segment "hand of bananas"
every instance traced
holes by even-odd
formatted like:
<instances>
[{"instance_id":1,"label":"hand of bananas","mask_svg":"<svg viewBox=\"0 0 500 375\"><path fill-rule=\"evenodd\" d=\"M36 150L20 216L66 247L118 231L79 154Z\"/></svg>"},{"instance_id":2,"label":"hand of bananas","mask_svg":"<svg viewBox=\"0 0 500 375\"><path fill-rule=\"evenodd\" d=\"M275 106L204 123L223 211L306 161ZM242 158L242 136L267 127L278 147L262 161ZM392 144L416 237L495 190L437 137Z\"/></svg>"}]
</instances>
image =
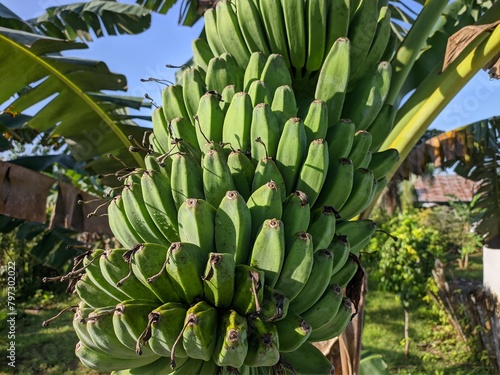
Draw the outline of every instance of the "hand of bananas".
<instances>
[{"instance_id":1,"label":"hand of bananas","mask_svg":"<svg viewBox=\"0 0 500 375\"><path fill-rule=\"evenodd\" d=\"M205 13L206 38L193 41L195 67L186 68L179 83L166 88L162 94L162 105L153 112L153 128L145 168L128 171L121 194L114 197L107 208L113 233L124 248L105 251L96 250L83 261L84 267L72 273L76 280L75 289L81 300L73 324L79 338L75 353L89 368L121 374L263 374L268 373L331 374L333 365L310 343L337 337L352 319L352 304L342 291L357 271L360 262L354 259L376 230L372 220L353 220L371 201L378 190L384 186L384 176L399 158L396 150L376 151L391 128L395 110L384 104L390 81L391 65L381 59L391 57L389 10L373 0L222 0Z\"/></svg>"}]
</instances>

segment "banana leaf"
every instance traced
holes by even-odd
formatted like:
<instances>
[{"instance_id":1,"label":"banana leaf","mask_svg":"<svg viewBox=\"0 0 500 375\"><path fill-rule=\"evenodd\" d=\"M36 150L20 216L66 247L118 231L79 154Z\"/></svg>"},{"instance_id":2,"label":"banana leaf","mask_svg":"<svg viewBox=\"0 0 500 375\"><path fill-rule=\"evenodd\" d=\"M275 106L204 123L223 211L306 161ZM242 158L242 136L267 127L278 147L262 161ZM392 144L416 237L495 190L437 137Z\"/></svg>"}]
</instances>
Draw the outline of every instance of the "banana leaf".
<instances>
[{"instance_id":1,"label":"banana leaf","mask_svg":"<svg viewBox=\"0 0 500 375\"><path fill-rule=\"evenodd\" d=\"M121 34L137 34L149 29L151 22L151 16L150 11L139 6L128 4L119 3L115 0L93 0L86 2L76 2L71 4L49 7L41 16L24 21L6 7L0 3L0 26L49 36L57 38L73 40L77 38L87 41L92 41L91 31L98 37Z\"/></svg>"},{"instance_id":2,"label":"banana leaf","mask_svg":"<svg viewBox=\"0 0 500 375\"><path fill-rule=\"evenodd\" d=\"M179 25L188 26L193 26L202 16L204 10L214 5L217 2L213 0L181 0L178 22ZM179 0L136 0L136 3L145 8L161 14L166 14Z\"/></svg>"},{"instance_id":3,"label":"banana leaf","mask_svg":"<svg viewBox=\"0 0 500 375\"><path fill-rule=\"evenodd\" d=\"M3 78L0 82L0 108L3 107L3 117L10 116L15 120L18 115L22 116L26 110L40 108L33 117L22 117L23 124L50 137L63 137L68 145L70 153L78 162L88 163L111 153L116 156L129 166L138 166L143 164L142 156L128 151L130 145L129 134L140 140L147 128L137 126L131 119L126 106L137 108L150 105L142 103L142 99L126 97L120 98L110 94L104 94L103 91L124 91L127 87L125 76L110 72L104 62L66 57L58 55L63 51L88 47L84 44L0 27L0 74ZM100 169L91 170L90 173L101 174L113 172L122 166L114 160L105 157L106 162L99 164Z\"/></svg>"}]
</instances>

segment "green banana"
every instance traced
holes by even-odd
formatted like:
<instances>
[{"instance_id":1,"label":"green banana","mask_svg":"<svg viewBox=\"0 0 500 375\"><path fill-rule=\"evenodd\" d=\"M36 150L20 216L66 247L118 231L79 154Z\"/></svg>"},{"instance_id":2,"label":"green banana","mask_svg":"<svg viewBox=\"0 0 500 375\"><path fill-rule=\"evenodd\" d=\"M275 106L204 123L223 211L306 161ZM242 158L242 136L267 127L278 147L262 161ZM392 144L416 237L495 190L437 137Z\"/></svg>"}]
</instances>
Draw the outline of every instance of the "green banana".
<instances>
[{"instance_id":1,"label":"green banana","mask_svg":"<svg viewBox=\"0 0 500 375\"><path fill-rule=\"evenodd\" d=\"M235 264L246 263L250 253L251 248L252 220L251 214L242 196L236 191L228 191L218 207L215 217L215 245L218 252L223 253L229 253L233 255Z\"/></svg>"},{"instance_id":2,"label":"green banana","mask_svg":"<svg viewBox=\"0 0 500 375\"><path fill-rule=\"evenodd\" d=\"M179 152L172 155L171 176L170 180L172 196L175 204L176 210L183 204L185 200L190 198L197 199L204 199L204 197L202 170L199 164L191 155Z\"/></svg>"},{"instance_id":3,"label":"green banana","mask_svg":"<svg viewBox=\"0 0 500 375\"><path fill-rule=\"evenodd\" d=\"M305 18L304 0L281 0L281 4L282 8L285 26L288 44L288 50L290 54L290 60L292 65L295 69L297 76L300 76L302 68L306 65L306 55L307 49L306 44L307 40Z\"/></svg>"},{"instance_id":4,"label":"green banana","mask_svg":"<svg viewBox=\"0 0 500 375\"><path fill-rule=\"evenodd\" d=\"M168 252L169 246L154 244L141 244L130 250L130 263L132 266L132 270L137 279L144 285L148 287L163 303L170 302L181 302L180 296L176 292L167 273L164 272L159 276L149 281L149 277L154 275L160 269L164 263ZM126 252L122 256L127 257Z\"/></svg>"},{"instance_id":5,"label":"green banana","mask_svg":"<svg viewBox=\"0 0 500 375\"><path fill-rule=\"evenodd\" d=\"M349 94L342 112L342 116L351 119L356 125L356 130L364 130L368 128L375 119L380 111L386 99L390 86L392 72L392 68L389 62L383 61L377 64L376 69L370 76L370 78L359 83Z\"/></svg>"},{"instance_id":6,"label":"green banana","mask_svg":"<svg viewBox=\"0 0 500 375\"><path fill-rule=\"evenodd\" d=\"M338 159L343 158L347 158L350 152L354 141L355 131L355 124L351 121L347 119L341 119L330 126L327 132L326 139L328 143L329 147L329 156L331 162Z\"/></svg>"},{"instance_id":7,"label":"green banana","mask_svg":"<svg viewBox=\"0 0 500 375\"><path fill-rule=\"evenodd\" d=\"M236 3L236 12L240 29L249 51L253 53L259 53L267 55L270 55L270 50L262 19L259 11L257 2L253 0L238 0ZM251 55L250 62L252 59Z\"/></svg>"},{"instance_id":8,"label":"green banana","mask_svg":"<svg viewBox=\"0 0 500 375\"><path fill-rule=\"evenodd\" d=\"M280 135L280 129L277 120L270 107L270 106L264 103L259 103L254 108L252 116L252 120L250 129L251 147L251 155L254 165L257 165L260 160L267 157L271 157L275 158L278 146ZM262 143L265 144L266 147L262 147ZM260 142L256 140L260 138Z\"/></svg>"},{"instance_id":9,"label":"green banana","mask_svg":"<svg viewBox=\"0 0 500 375\"><path fill-rule=\"evenodd\" d=\"M174 84L176 85L171 85L162 90L162 107L165 120L167 124L174 118L178 117L182 117L189 120L189 116L184 102L183 95L183 87L178 84ZM163 147L167 147L168 143L164 144L162 143L166 140L160 138L159 140Z\"/></svg>"},{"instance_id":10,"label":"green banana","mask_svg":"<svg viewBox=\"0 0 500 375\"><path fill-rule=\"evenodd\" d=\"M278 321L286 317L288 312L289 303L289 299L280 291L270 287L266 285L264 289L263 299L260 305L260 308L258 312L258 315L261 320L265 322L273 322Z\"/></svg>"},{"instance_id":11,"label":"green banana","mask_svg":"<svg viewBox=\"0 0 500 375\"><path fill-rule=\"evenodd\" d=\"M208 68L209 61L214 57L214 55L208 43L205 39L197 38L192 41L193 58L195 65L200 67L206 72Z\"/></svg>"},{"instance_id":12,"label":"green banana","mask_svg":"<svg viewBox=\"0 0 500 375\"><path fill-rule=\"evenodd\" d=\"M158 359L150 364L135 368L124 370L112 371L110 375L141 375L145 374L154 375L169 375L175 373L175 370L170 367L170 358L167 356L163 356ZM180 362L180 367L178 362L177 364L179 369L187 360L187 358L182 359Z\"/></svg>"},{"instance_id":13,"label":"green banana","mask_svg":"<svg viewBox=\"0 0 500 375\"><path fill-rule=\"evenodd\" d=\"M361 244L367 240L369 240L375 232L377 227L375 222L370 219L361 219L363 220L349 221L338 221L336 228L336 234L340 235L344 235L348 238L350 245L350 250L353 254L358 255L360 250L362 246Z\"/></svg>"},{"instance_id":14,"label":"green banana","mask_svg":"<svg viewBox=\"0 0 500 375\"><path fill-rule=\"evenodd\" d=\"M138 243L142 242L142 239L136 231L132 226L126 216L121 195L118 195L111 200L108 206L108 210L109 224L111 230L113 234L116 238L122 245L127 247L131 247Z\"/></svg>"},{"instance_id":15,"label":"green banana","mask_svg":"<svg viewBox=\"0 0 500 375\"><path fill-rule=\"evenodd\" d=\"M113 305L118 302L116 299L105 292L91 281L85 273L75 284L75 290L79 298L83 301L88 305L94 308L100 308Z\"/></svg>"},{"instance_id":16,"label":"green banana","mask_svg":"<svg viewBox=\"0 0 500 375\"><path fill-rule=\"evenodd\" d=\"M229 53L234 56L239 66L244 67L248 64L250 54L238 23L238 19L232 3L227 0L221 0L215 5L216 15L216 23L219 37L225 50Z\"/></svg>"},{"instance_id":17,"label":"green banana","mask_svg":"<svg viewBox=\"0 0 500 375\"><path fill-rule=\"evenodd\" d=\"M235 262L233 254L229 253L214 253L210 252L203 279L204 285L204 293L206 301L218 308L224 308L230 306L231 302L233 298L234 288Z\"/></svg>"},{"instance_id":18,"label":"green banana","mask_svg":"<svg viewBox=\"0 0 500 375\"><path fill-rule=\"evenodd\" d=\"M72 325L79 340L87 347L94 350L100 351L93 341L87 329L86 320L86 316L95 309L87 305L84 301L80 301L77 306L74 317L73 318Z\"/></svg>"},{"instance_id":19,"label":"green banana","mask_svg":"<svg viewBox=\"0 0 500 375\"><path fill-rule=\"evenodd\" d=\"M208 92L220 95L227 86L234 83L229 69L227 61L218 55L213 58L209 61L208 67L206 73L205 81Z\"/></svg>"},{"instance_id":20,"label":"green banana","mask_svg":"<svg viewBox=\"0 0 500 375\"><path fill-rule=\"evenodd\" d=\"M208 258L208 253L195 244L179 242L171 244L164 267L165 267L175 289L184 302L191 304L202 299L204 295L204 289L202 277Z\"/></svg>"},{"instance_id":21,"label":"green banana","mask_svg":"<svg viewBox=\"0 0 500 375\"><path fill-rule=\"evenodd\" d=\"M326 289L330 280L324 276L331 273L333 261L333 255L327 248L314 253L314 259L310 275L305 285L299 293L290 303L290 308L300 314L306 311L314 305L320 298Z\"/></svg>"},{"instance_id":22,"label":"green banana","mask_svg":"<svg viewBox=\"0 0 500 375\"><path fill-rule=\"evenodd\" d=\"M276 327L271 323L267 323L256 317L252 317L248 319L248 352L243 363L250 367L273 366L278 362L280 357L278 333Z\"/></svg>"},{"instance_id":23,"label":"green banana","mask_svg":"<svg viewBox=\"0 0 500 375\"><path fill-rule=\"evenodd\" d=\"M296 117L292 117L285 122L278 145L276 155L276 164L283 177L284 183L286 190L282 196L282 200L291 193L296 184L297 179L298 179L303 160L305 159L307 151L307 140L304 122L300 119Z\"/></svg>"},{"instance_id":24,"label":"green banana","mask_svg":"<svg viewBox=\"0 0 500 375\"><path fill-rule=\"evenodd\" d=\"M281 219L282 213L282 202L278 186L274 181L270 181L255 191L250 197L247 203L252 219L252 238L255 238L263 222L268 219Z\"/></svg>"},{"instance_id":25,"label":"green banana","mask_svg":"<svg viewBox=\"0 0 500 375\"><path fill-rule=\"evenodd\" d=\"M213 360L208 360L210 361L204 361L202 366L199 372L199 374L215 375L219 375L219 371L220 369L217 365Z\"/></svg>"},{"instance_id":26,"label":"green banana","mask_svg":"<svg viewBox=\"0 0 500 375\"><path fill-rule=\"evenodd\" d=\"M309 342L306 342L295 351L282 353L281 363L282 363L287 375L291 373L298 375L325 374L326 375L334 374L335 370L334 367L328 358L324 356L321 351Z\"/></svg>"},{"instance_id":27,"label":"green banana","mask_svg":"<svg viewBox=\"0 0 500 375\"><path fill-rule=\"evenodd\" d=\"M114 357L104 352L99 352L86 346L80 341L76 345L75 350L75 354L86 367L96 371L110 371L121 370L143 366L153 362L159 358L158 356L138 357L133 359L129 358L124 358Z\"/></svg>"},{"instance_id":28,"label":"green banana","mask_svg":"<svg viewBox=\"0 0 500 375\"><path fill-rule=\"evenodd\" d=\"M329 284L330 286L335 285L339 286L341 288L345 288L352 279L356 273L358 269L359 265L359 261L357 257L353 254L349 254L347 261L336 273L331 276Z\"/></svg>"},{"instance_id":29,"label":"green banana","mask_svg":"<svg viewBox=\"0 0 500 375\"><path fill-rule=\"evenodd\" d=\"M259 270L256 268L243 264L238 264L235 268L235 276L233 300L231 305L239 314L243 315L254 314L260 309L260 304L263 298L263 290L265 279L264 271Z\"/></svg>"},{"instance_id":30,"label":"green banana","mask_svg":"<svg viewBox=\"0 0 500 375\"><path fill-rule=\"evenodd\" d=\"M286 85L280 86L275 90L273 99L271 105L271 109L277 118L280 129L283 129L284 124L291 118L297 116L298 109L296 101L294 92L291 86Z\"/></svg>"},{"instance_id":31,"label":"green banana","mask_svg":"<svg viewBox=\"0 0 500 375\"><path fill-rule=\"evenodd\" d=\"M341 158L334 161L330 161L326 180L318 199L315 204L316 207L326 206L330 206L336 209L338 209L343 206L349 197L353 186L354 168L351 160L346 158Z\"/></svg>"},{"instance_id":32,"label":"green banana","mask_svg":"<svg viewBox=\"0 0 500 375\"><path fill-rule=\"evenodd\" d=\"M399 161L400 157L398 150L393 148L382 151L376 152L372 154L371 160L367 168L371 170L373 174L375 179L379 179L383 177L392 169L395 164Z\"/></svg>"},{"instance_id":33,"label":"green banana","mask_svg":"<svg viewBox=\"0 0 500 375\"><path fill-rule=\"evenodd\" d=\"M165 175L153 170L146 170L141 177L141 187L144 203L149 214L156 226L162 233L165 238L170 242L174 242L179 240L178 226L176 208L172 195L170 184L170 178Z\"/></svg>"},{"instance_id":34,"label":"green banana","mask_svg":"<svg viewBox=\"0 0 500 375\"><path fill-rule=\"evenodd\" d=\"M324 54L327 55L336 40L342 37L347 37L351 15L351 13L354 14L355 9L351 8L350 0L331 0L328 4L328 9L326 33L326 37L325 50Z\"/></svg>"},{"instance_id":35,"label":"green banana","mask_svg":"<svg viewBox=\"0 0 500 375\"><path fill-rule=\"evenodd\" d=\"M286 197L285 182L281 173L275 161L270 157L265 157L259 161L255 169L254 176L252 183L252 192L254 192L268 182L272 180L277 185L281 199L284 200Z\"/></svg>"},{"instance_id":36,"label":"green banana","mask_svg":"<svg viewBox=\"0 0 500 375\"><path fill-rule=\"evenodd\" d=\"M369 170L364 168L359 168L354 171L353 186L351 193L348 199L338 212L342 220L348 220L354 217L363 211L371 201L374 183L373 173Z\"/></svg>"},{"instance_id":37,"label":"green banana","mask_svg":"<svg viewBox=\"0 0 500 375\"><path fill-rule=\"evenodd\" d=\"M312 331L311 325L292 309L289 309L287 315L281 320L274 323L278 332L280 353L292 352L298 349L301 345L305 343Z\"/></svg>"},{"instance_id":38,"label":"green banana","mask_svg":"<svg viewBox=\"0 0 500 375\"><path fill-rule=\"evenodd\" d=\"M232 152L228 155L227 162L235 187L239 194L243 197L246 202L252 193L251 188L254 176L255 167L249 156L242 152L238 150Z\"/></svg>"},{"instance_id":39,"label":"green banana","mask_svg":"<svg viewBox=\"0 0 500 375\"><path fill-rule=\"evenodd\" d=\"M307 233L301 232L296 234L292 241L287 244L286 254L278 280L275 286L276 289L282 291L290 301L293 301L305 286L312 270L314 259L312 237Z\"/></svg>"},{"instance_id":40,"label":"green banana","mask_svg":"<svg viewBox=\"0 0 500 375\"><path fill-rule=\"evenodd\" d=\"M301 314L302 318L311 326L313 331L323 326L329 322L331 318L331 315L338 311L343 299L343 290L339 285L333 284L327 288L318 301L309 309Z\"/></svg>"},{"instance_id":41,"label":"green banana","mask_svg":"<svg viewBox=\"0 0 500 375\"><path fill-rule=\"evenodd\" d=\"M265 284L271 287L274 287L278 280L285 257L285 244L283 223L278 219L268 219L263 221L263 223L256 236L250 256L249 265L265 272Z\"/></svg>"},{"instance_id":42,"label":"green banana","mask_svg":"<svg viewBox=\"0 0 500 375\"><path fill-rule=\"evenodd\" d=\"M119 288L121 292L129 297L130 300L138 297L152 301L159 302L158 297L147 287L140 282L132 272L132 265L125 260L124 256L129 251L126 249L114 249L110 250L106 250L100 258L99 261L99 266L103 276L107 281L107 282L115 287Z\"/></svg>"},{"instance_id":43,"label":"green banana","mask_svg":"<svg viewBox=\"0 0 500 375\"><path fill-rule=\"evenodd\" d=\"M222 141L222 132L224 120L224 113L220 107L218 96L212 92L207 92L200 98L197 113L197 119L198 123L196 127L196 133L200 149L202 149L207 141L211 141L215 143L218 143Z\"/></svg>"},{"instance_id":44,"label":"green banana","mask_svg":"<svg viewBox=\"0 0 500 375\"><path fill-rule=\"evenodd\" d=\"M331 242L335 234L336 221L339 217L336 210L329 206L324 206L311 212L310 223L307 232L312 236L313 248L313 253L321 249L326 249Z\"/></svg>"},{"instance_id":45,"label":"green banana","mask_svg":"<svg viewBox=\"0 0 500 375\"><path fill-rule=\"evenodd\" d=\"M351 78L350 86L361 78L366 76L369 72L369 69L380 61L383 61L383 55L387 47L391 34L391 12L387 5L380 7L377 24L377 29L373 40L370 47L369 51L363 64Z\"/></svg>"},{"instance_id":46,"label":"green banana","mask_svg":"<svg viewBox=\"0 0 500 375\"><path fill-rule=\"evenodd\" d=\"M307 0L305 3L305 10L307 34L307 53L305 69L309 74L316 71L317 71L321 68L325 54L326 34L327 30L328 2L320 0ZM316 138L323 138L324 136L319 136ZM341 22L341 20L337 20L337 22Z\"/></svg>"},{"instance_id":47,"label":"green banana","mask_svg":"<svg viewBox=\"0 0 500 375\"><path fill-rule=\"evenodd\" d=\"M310 143L307 155L300 171L295 188L295 190L303 191L307 196L311 207L313 206L322 188L325 181L328 169L329 158L328 151L328 143L323 139L315 139Z\"/></svg>"},{"instance_id":48,"label":"green banana","mask_svg":"<svg viewBox=\"0 0 500 375\"><path fill-rule=\"evenodd\" d=\"M212 356L217 338L218 321L217 314L217 310L204 301L200 301L187 310L182 335L182 343L187 355L191 358L200 359L204 361L210 360Z\"/></svg>"},{"instance_id":49,"label":"green banana","mask_svg":"<svg viewBox=\"0 0 500 375\"><path fill-rule=\"evenodd\" d=\"M179 234L180 242L185 242L194 244L201 248L207 254L212 251L215 243L214 239L215 219L216 209L206 201L201 199L187 199L180 207L178 211L178 216Z\"/></svg>"},{"instance_id":50,"label":"green banana","mask_svg":"<svg viewBox=\"0 0 500 375\"><path fill-rule=\"evenodd\" d=\"M237 89L235 85L227 85L222 91L219 105L223 112L225 116L226 115L233 98L237 92Z\"/></svg>"},{"instance_id":51,"label":"green banana","mask_svg":"<svg viewBox=\"0 0 500 375\"><path fill-rule=\"evenodd\" d=\"M351 150L348 157L352 162L355 170L359 168L362 162L370 148L372 138L371 133L364 130L358 130L355 134Z\"/></svg>"},{"instance_id":52,"label":"green banana","mask_svg":"<svg viewBox=\"0 0 500 375\"><path fill-rule=\"evenodd\" d=\"M262 74L260 79L265 82L266 86L269 91L269 97L272 103L274 96L274 94L278 87L286 85L292 87L293 85L292 79L290 75L290 72L287 67L287 59L284 57L285 55L273 53L269 56L263 69ZM277 4L281 0L272 0L268 2Z\"/></svg>"},{"instance_id":53,"label":"green banana","mask_svg":"<svg viewBox=\"0 0 500 375\"><path fill-rule=\"evenodd\" d=\"M235 94L228 108L228 110L224 119L223 127L222 142L230 144L233 149L237 149L245 153L249 152L251 148L250 135L250 130L253 110L251 98L246 92L240 92Z\"/></svg>"},{"instance_id":54,"label":"green banana","mask_svg":"<svg viewBox=\"0 0 500 375\"><path fill-rule=\"evenodd\" d=\"M393 105L385 104L380 111L377 116L370 125L367 130L372 134L372 142L369 150L373 152L378 150L390 132L393 126L397 112L396 108Z\"/></svg>"},{"instance_id":55,"label":"green banana","mask_svg":"<svg viewBox=\"0 0 500 375\"><path fill-rule=\"evenodd\" d=\"M339 38L334 43L332 47L329 51L323 63L319 76L315 91L315 99L320 99L326 102L328 109L328 120L330 124L334 123L340 119L347 90L351 64L350 59L351 44L348 38Z\"/></svg>"},{"instance_id":56,"label":"green banana","mask_svg":"<svg viewBox=\"0 0 500 375\"><path fill-rule=\"evenodd\" d=\"M271 105L270 95L269 91L264 81L260 80L253 80L250 84L248 90L248 94L251 98L252 106L255 107L259 104L264 103L268 105Z\"/></svg>"},{"instance_id":57,"label":"green banana","mask_svg":"<svg viewBox=\"0 0 500 375\"><path fill-rule=\"evenodd\" d=\"M244 70L246 65L240 66L234 56L228 53L225 53L219 56L226 61L228 69L230 74L231 80L230 84L234 86L234 92L239 92L243 90L244 74ZM250 56L249 52L247 56Z\"/></svg>"},{"instance_id":58,"label":"green banana","mask_svg":"<svg viewBox=\"0 0 500 375\"><path fill-rule=\"evenodd\" d=\"M87 280L104 291L104 292L112 297L118 301L111 305L116 305L117 302L130 298L125 294L118 288L113 285L110 285L103 275L100 267L99 266L99 258L104 254L104 250L100 249L96 249L92 251L92 258L86 257L83 260L83 265L85 268L85 272Z\"/></svg>"},{"instance_id":59,"label":"green banana","mask_svg":"<svg viewBox=\"0 0 500 375\"><path fill-rule=\"evenodd\" d=\"M157 150L162 154L167 152L169 148L170 142L170 138L171 138L167 120L166 121L164 113L162 107L158 107L153 110L152 115L152 120L153 130L154 136L157 142L157 146L161 150Z\"/></svg>"},{"instance_id":60,"label":"green banana","mask_svg":"<svg viewBox=\"0 0 500 375\"><path fill-rule=\"evenodd\" d=\"M326 137L329 125L328 118L328 109L326 103L322 100L318 99L311 102L308 109L307 114L304 120L305 131L307 140L307 144L309 144L315 139L321 139ZM320 1L318 0L310 0L313 1Z\"/></svg>"},{"instance_id":61,"label":"green banana","mask_svg":"<svg viewBox=\"0 0 500 375\"><path fill-rule=\"evenodd\" d=\"M141 339L148 343L151 349L159 355L170 357L177 339L184 326L184 322L187 310L183 304L172 302L169 302L156 308L148 316L148 324L145 333ZM176 347L174 355L177 365L182 365L178 360L188 357L182 345Z\"/></svg>"},{"instance_id":62,"label":"green banana","mask_svg":"<svg viewBox=\"0 0 500 375\"><path fill-rule=\"evenodd\" d=\"M142 333L148 322L148 314L159 305L158 304L136 299L121 302L116 306L112 320L114 331L118 340L126 347L134 351L141 356L151 356L157 358L159 357L150 348L147 344L142 345L138 340Z\"/></svg>"},{"instance_id":63,"label":"green banana","mask_svg":"<svg viewBox=\"0 0 500 375\"><path fill-rule=\"evenodd\" d=\"M262 16L265 33L264 35L267 35L270 49L271 52L277 53L283 56L283 62L286 64L287 70L290 65L290 59L288 49L286 33L286 29L281 2L280 0L259 0L260 15Z\"/></svg>"},{"instance_id":64,"label":"green banana","mask_svg":"<svg viewBox=\"0 0 500 375\"><path fill-rule=\"evenodd\" d=\"M253 52L250 57L249 62L245 70L243 86L245 92L250 92L250 86L253 82L261 79L262 72L267 61L267 57L266 56L270 54L265 52L259 52L263 49L258 49L257 52ZM243 6L244 7L246 3L252 3L254 0L242 0L237 2L237 7ZM262 40L262 34L261 33L257 39ZM240 14L237 15L240 17ZM248 25L248 21L246 24Z\"/></svg>"},{"instance_id":65,"label":"green banana","mask_svg":"<svg viewBox=\"0 0 500 375\"><path fill-rule=\"evenodd\" d=\"M228 310L223 313L220 319L220 324L214 351L213 354L213 359L216 364L221 367L226 366L230 366L236 368L242 367L248 351L248 347L247 334L248 326L246 318L233 310Z\"/></svg>"},{"instance_id":66,"label":"green banana","mask_svg":"<svg viewBox=\"0 0 500 375\"><path fill-rule=\"evenodd\" d=\"M351 7L351 20L349 26L348 36L351 41L351 47L350 58L352 62L351 75L354 75L363 65L367 56L377 29L378 12L377 1L362 1L361 5L356 9Z\"/></svg>"},{"instance_id":67,"label":"green banana","mask_svg":"<svg viewBox=\"0 0 500 375\"><path fill-rule=\"evenodd\" d=\"M206 201L215 207L218 207L227 191L235 190L235 187L230 170L227 164L225 154L214 149L205 153L202 166L203 168L203 188Z\"/></svg>"},{"instance_id":68,"label":"green banana","mask_svg":"<svg viewBox=\"0 0 500 375\"><path fill-rule=\"evenodd\" d=\"M208 44L214 56L219 56L223 53L226 52L223 45L218 32L216 17L216 12L214 8L208 8L204 13L203 17L204 19L205 32Z\"/></svg>"},{"instance_id":69,"label":"green banana","mask_svg":"<svg viewBox=\"0 0 500 375\"><path fill-rule=\"evenodd\" d=\"M359 162L358 168L368 168L369 163L370 164L372 157L372 153L373 152L367 151L364 157L360 163Z\"/></svg>"},{"instance_id":70,"label":"green banana","mask_svg":"<svg viewBox=\"0 0 500 375\"><path fill-rule=\"evenodd\" d=\"M339 309L337 313L330 322L325 325L319 329L312 332L307 341L316 342L328 340L336 337L343 332L350 322L352 318L352 304L349 299L344 297Z\"/></svg>"},{"instance_id":71,"label":"green banana","mask_svg":"<svg viewBox=\"0 0 500 375\"><path fill-rule=\"evenodd\" d=\"M183 98L188 116L186 119L190 121L192 126L195 126L194 116L196 115L198 108L199 101L201 97L207 90L204 79L199 71L195 68L189 67L183 71L182 78L183 94Z\"/></svg>"},{"instance_id":72,"label":"green banana","mask_svg":"<svg viewBox=\"0 0 500 375\"><path fill-rule=\"evenodd\" d=\"M332 270L332 276L336 273L344 266L347 261L349 257L350 249L350 243L347 235L338 235L336 234L333 239L328 248L334 255L334 258Z\"/></svg>"},{"instance_id":73,"label":"green banana","mask_svg":"<svg viewBox=\"0 0 500 375\"><path fill-rule=\"evenodd\" d=\"M298 233L307 231L310 220L310 208L307 197L302 191L296 191L289 195L283 204L282 220L285 230L285 243L290 244L293 240L296 234Z\"/></svg>"},{"instance_id":74,"label":"green banana","mask_svg":"<svg viewBox=\"0 0 500 375\"><path fill-rule=\"evenodd\" d=\"M141 186L141 180L139 174L134 173L126 178L124 187L122 191L122 198L125 212L130 223L140 236L144 242L159 243L164 241L168 241L158 229L150 215L144 202Z\"/></svg>"},{"instance_id":75,"label":"green banana","mask_svg":"<svg viewBox=\"0 0 500 375\"><path fill-rule=\"evenodd\" d=\"M87 331L94 344L96 349L92 345L88 348L104 352L111 356L125 358L137 358L138 354L133 350L123 345L118 339L115 333L113 323L113 317L115 310L115 308L106 307L106 308L97 309L90 313L86 319L84 319Z\"/></svg>"}]
</instances>

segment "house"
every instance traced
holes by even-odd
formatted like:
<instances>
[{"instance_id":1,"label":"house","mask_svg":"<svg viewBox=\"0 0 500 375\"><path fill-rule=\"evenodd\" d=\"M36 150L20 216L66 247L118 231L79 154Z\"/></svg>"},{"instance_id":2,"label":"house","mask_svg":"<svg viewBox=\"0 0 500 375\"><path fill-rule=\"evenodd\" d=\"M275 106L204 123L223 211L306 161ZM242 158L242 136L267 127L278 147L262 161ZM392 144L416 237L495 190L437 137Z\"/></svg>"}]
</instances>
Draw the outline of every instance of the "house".
<instances>
[{"instance_id":1,"label":"house","mask_svg":"<svg viewBox=\"0 0 500 375\"><path fill-rule=\"evenodd\" d=\"M479 183L454 174L438 174L430 178L422 178L422 176L417 177L414 186L417 197L417 202L424 207L430 207L442 204L447 204L448 201L461 201L466 203L471 202L473 197L479 188Z\"/></svg>"}]
</instances>

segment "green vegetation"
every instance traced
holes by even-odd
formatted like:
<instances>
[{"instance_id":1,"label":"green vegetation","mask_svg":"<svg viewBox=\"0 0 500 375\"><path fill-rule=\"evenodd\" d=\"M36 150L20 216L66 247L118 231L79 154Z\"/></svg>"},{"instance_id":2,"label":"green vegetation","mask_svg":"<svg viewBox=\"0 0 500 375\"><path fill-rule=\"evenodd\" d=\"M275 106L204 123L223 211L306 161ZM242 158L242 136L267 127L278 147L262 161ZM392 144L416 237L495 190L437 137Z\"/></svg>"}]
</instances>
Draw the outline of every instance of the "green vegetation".
<instances>
[{"instance_id":1,"label":"green vegetation","mask_svg":"<svg viewBox=\"0 0 500 375\"><path fill-rule=\"evenodd\" d=\"M403 308L396 293L377 290L378 285L375 280L369 279L369 292L366 299L365 326L363 333L363 348L382 355L384 360L388 365L389 374L427 375L432 374L491 374L491 368L478 355L474 355L459 338L443 312L436 309L432 303L422 299L419 306L410 311L411 324L409 328L409 335L411 339L409 356L404 355L404 319ZM480 253L475 253L470 258L470 264L467 270L459 269L454 255L448 255L447 260L457 278L465 278L477 280L482 279L482 261Z\"/></svg>"}]
</instances>

